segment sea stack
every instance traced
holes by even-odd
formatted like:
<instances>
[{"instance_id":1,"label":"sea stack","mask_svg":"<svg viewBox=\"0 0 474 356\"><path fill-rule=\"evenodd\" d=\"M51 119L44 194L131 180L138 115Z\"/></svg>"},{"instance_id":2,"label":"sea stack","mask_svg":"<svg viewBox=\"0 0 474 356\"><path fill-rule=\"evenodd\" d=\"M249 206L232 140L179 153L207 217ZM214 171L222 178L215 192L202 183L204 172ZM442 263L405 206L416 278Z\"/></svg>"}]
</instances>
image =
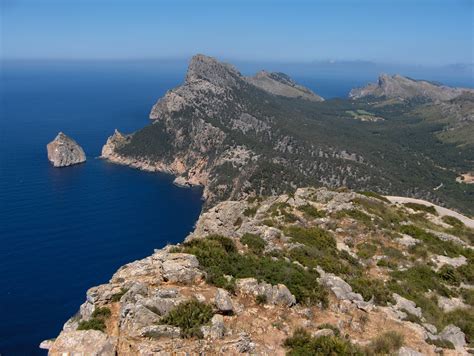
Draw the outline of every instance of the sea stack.
<instances>
[{"instance_id":1,"label":"sea stack","mask_svg":"<svg viewBox=\"0 0 474 356\"><path fill-rule=\"evenodd\" d=\"M47 144L47 148L48 158L54 167L64 167L82 163L86 161L86 157L83 149L79 146L77 142L60 131L54 140Z\"/></svg>"}]
</instances>

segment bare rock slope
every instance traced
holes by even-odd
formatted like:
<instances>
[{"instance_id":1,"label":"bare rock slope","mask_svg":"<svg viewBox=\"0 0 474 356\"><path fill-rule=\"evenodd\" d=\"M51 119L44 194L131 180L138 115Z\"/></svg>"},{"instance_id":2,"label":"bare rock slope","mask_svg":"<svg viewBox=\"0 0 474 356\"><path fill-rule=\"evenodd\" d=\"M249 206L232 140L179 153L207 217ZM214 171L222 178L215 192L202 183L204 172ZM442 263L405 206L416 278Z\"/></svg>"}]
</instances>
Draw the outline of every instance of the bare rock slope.
<instances>
[{"instance_id":1,"label":"bare rock slope","mask_svg":"<svg viewBox=\"0 0 474 356\"><path fill-rule=\"evenodd\" d=\"M64 167L85 162L86 158L85 154L82 148L74 140L63 133L59 132L55 139L51 142L47 144L47 150L48 158L54 167Z\"/></svg>"}]
</instances>

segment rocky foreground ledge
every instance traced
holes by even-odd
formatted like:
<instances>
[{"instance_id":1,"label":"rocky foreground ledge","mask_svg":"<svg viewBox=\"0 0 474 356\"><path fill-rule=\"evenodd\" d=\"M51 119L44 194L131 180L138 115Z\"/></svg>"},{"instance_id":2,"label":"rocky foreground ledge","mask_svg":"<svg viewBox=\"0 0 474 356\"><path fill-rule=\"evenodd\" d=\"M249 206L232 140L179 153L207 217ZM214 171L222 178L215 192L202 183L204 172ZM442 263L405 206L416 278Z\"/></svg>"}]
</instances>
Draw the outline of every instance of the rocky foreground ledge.
<instances>
[{"instance_id":1,"label":"rocky foreground ledge","mask_svg":"<svg viewBox=\"0 0 474 356\"><path fill-rule=\"evenodd\" d=\"M414 204L396 205L373 193L360 194L343 190L303 188L293 194L268 197L251 197L244 200L222 202L201 215L192 234L182 244L166 246L146 258L125 265L116 272L108 283L90 289L77 314L67 321L58 338L41 343L53 355L73 354L96 355L244 354L279 355L289 352L302 355L321 354L366 354L433 355L441 352L445 355L467 354L473 335L473 232L455 220L439 216L428 207Z\"/></svg>"},{"instance_id":2,"label":"rocky foreground ledge","mask_svg":"<svg viewBox=\"0 0 474 356\"><path fill-rule=\"evenodd\" d=\"M82 163L86 161L86 157L84 152L81 146L74 140L60 131L54 140L47 144L47 150L48 158L54 167L64 167Z\"/></svg>"}]
</instances>

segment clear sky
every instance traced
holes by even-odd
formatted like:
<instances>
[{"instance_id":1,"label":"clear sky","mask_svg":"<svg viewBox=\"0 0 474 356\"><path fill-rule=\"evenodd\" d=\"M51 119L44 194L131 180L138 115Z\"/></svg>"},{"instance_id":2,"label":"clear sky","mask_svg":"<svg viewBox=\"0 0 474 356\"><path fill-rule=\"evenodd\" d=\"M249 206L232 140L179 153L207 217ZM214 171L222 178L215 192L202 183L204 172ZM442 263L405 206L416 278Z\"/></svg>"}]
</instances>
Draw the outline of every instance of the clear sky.
<instances>
[{"instance_id":1,"label":"clear sky","mask_svg":"<svg viewBox=\"0 0 474 356\"><path fill-rule=\"evenodd\" d=\"M304 61L333 59L338 60L367 60L383 62L438 65L456 63L472 63L474 55L474 0L334 0L330 1L268 0L171 1L146 0L1 0L1 58L118 58L183 58L199 52L228 59L247 60Z\"/></svg>"}]
</instances>

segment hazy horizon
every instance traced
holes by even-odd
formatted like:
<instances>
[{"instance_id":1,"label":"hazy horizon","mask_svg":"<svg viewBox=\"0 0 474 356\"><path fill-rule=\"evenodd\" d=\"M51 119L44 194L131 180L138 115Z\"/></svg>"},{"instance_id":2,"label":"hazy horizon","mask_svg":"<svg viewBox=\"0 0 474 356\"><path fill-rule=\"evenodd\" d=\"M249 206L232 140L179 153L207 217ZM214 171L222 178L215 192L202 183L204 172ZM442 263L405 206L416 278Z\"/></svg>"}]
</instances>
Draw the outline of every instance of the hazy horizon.
<instances>
[{"instance_id":1,"label":"hazy horizon","mask_svg":"<svg viewBox=\"0 0 474 356\"><path fill-rule=\"evenodd\" d=\"M196 2L186 0L170 1L73 0L66 2L55 0L3 0L1 4L1 59L8 60L32 59L37 60L184 60L199 52L233 62L249 61L286 63L341 62L370 62L400 65L440 66L473 64L473 2L468 0L453 0L386 1L363 0L356 2L346 0L332 1L232 1L220 2L208 0Z\"/></svg>"}]
</instances>

